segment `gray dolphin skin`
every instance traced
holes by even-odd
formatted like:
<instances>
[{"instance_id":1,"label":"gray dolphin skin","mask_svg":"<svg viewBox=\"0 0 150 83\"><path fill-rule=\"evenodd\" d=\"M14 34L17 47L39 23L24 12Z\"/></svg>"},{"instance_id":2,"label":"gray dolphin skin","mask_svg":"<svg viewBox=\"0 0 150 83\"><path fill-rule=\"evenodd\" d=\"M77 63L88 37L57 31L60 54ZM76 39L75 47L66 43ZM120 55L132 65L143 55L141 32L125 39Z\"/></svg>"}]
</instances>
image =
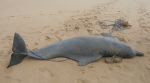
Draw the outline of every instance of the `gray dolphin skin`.
<instances>
[{"instance_id":1,"label":"gray dolphin skin","mask_svg":"<svg viewBox=\"0 0 150 83\"><path fill-rule=\"evenodd\" d=\"M60 57L64 57L75 60L76 61L79 63L79 66L83 66L88 64L101 58L102 57L110 57L114 55L119 56L123 58L131 58L135 56L143 56L144 54L140 52L134 50L128 45L119 41L112 36L106 33L102 33L102 36L86 36L76 37L68 39L61 41L58 42L42 48L40 49L30 51L26 49L26 46L24 41L21 36L17 33L15 33L14 38L12 50L14 52L12 53L10 62L8 66L9 67L16 65L22 62L23 59L27 56L33 57L39 59L47 60L53 58Z\"/></svg>"}]
</instances>

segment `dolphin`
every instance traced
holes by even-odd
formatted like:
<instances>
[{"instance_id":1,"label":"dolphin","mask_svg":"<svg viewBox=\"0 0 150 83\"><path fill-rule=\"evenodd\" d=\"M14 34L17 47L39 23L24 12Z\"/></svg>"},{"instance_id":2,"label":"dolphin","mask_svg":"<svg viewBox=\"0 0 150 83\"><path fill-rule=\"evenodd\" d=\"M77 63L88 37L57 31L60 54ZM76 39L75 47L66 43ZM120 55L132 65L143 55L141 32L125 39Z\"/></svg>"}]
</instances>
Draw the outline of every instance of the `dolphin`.
<instances>
[{"instance_id":1,"label":"dolphin","mask_svg":"<svg viewBox=\"0 0 150 83\"><path fill-rule=\"evenodd\" d=\"M124 58L131 58L135 56L141 56L145 55L141 52L136 51L133 49L128 45L116 39L111 35L106 33L102 33L102 36L93 35L91 36L83 36L71 38L64 40L58 42L47 46L40 49L29 51L31 50L27 50L25 43L22 37L17 33L15 33L14 36L13 44L12 48L13 54L12 52L10 62L7 68L18 64L21 63L24 58L28 56L43 60L46 60L58 57L63 57L75 60L76 61L79 63L79 66L84 66L99 59L103 57L111 57L114 55Z\"/></svg>"}]
</instances>

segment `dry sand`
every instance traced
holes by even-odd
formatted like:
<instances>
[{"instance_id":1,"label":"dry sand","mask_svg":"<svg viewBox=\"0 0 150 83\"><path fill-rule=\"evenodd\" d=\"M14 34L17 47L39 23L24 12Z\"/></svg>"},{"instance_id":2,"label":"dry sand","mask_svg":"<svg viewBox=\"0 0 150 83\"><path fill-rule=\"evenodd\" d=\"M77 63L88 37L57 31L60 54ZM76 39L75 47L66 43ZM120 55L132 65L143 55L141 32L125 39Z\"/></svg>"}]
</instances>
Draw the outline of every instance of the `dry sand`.
<instances>
[{"instance_id":1,"label":"dry sand","mask_svg":"<svg viewBox=\"0 0 150 83\"><path fill-rule=\"evenodd\" d=\"M150 5L147 3L150 3L150 0L1 0L0 3L0 56L0 83L150 83ZM10 56L12 52L12 47L13 37L15 32L19 33L24 39L28 49L32 50L40 48L56 42L62 40L73 37L77 36L88 35L100 34L102 32L108 32L110 29L101 29L98 24L95 23L99 20L109 20L113 21L117 19L121 17L129 20L133 28L120 31L112 33L119 40L128 44L136 50L143 52L146 55L143 57L135 57L131 59L124 59L121 63L109 64L104 63L104 58L97 61L82 67L77 65L79 64L72 60L68 60L64 62L54 62L34 59L30 57L28 57L20 64L7 69L7 66L10 60Z\"/></svg>"}]
</instances>

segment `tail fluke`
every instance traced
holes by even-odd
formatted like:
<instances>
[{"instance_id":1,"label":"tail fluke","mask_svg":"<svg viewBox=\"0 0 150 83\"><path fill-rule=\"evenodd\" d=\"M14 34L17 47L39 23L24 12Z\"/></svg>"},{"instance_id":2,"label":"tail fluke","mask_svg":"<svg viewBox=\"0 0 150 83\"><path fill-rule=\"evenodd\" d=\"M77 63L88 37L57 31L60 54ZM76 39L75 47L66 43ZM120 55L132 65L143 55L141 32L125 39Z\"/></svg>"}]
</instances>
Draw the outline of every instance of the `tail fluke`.
<instances>
[{"instance_id":1,"label":"tail fluke","mask_svg":"<svg viewBox=\"0 0 150 83\"><path fill-rule=\"evenodd\" d=\"M21 36L17 33L15 33L14 38L12 50L14 53L12 53L11 57L10 62L7 68L12 67L10 66L16 65L22 62L22 60L28 55L25 55L27 52L26 46L24 41Z\"/></svg>"}]
</instances>

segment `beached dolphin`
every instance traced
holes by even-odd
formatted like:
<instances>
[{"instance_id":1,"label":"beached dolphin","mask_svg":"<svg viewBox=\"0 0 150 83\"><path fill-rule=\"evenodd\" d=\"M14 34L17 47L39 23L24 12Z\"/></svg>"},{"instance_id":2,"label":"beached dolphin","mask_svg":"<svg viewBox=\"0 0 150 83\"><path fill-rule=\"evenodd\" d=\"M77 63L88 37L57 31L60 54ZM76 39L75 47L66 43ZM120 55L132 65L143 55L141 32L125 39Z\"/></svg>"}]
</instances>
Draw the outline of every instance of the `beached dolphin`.
<instances>
[{"instance_id":1,"label":"beached dolphin","mask_svg":"<svg viewBox=\"0 0 150 83\"><path fill-rule=\"evenodd\" d=\"M86 36L76 37L64 40L39 49L31 51L27 50L25 43L21 36L19 34L15 33L14 38L12 50L15 53L12 53L10 62L8 66L9 67L21 63L23 59L27 56L33 57L39 59L45 59L45 60L58 57L64 57L78 61L80 66L82 66L86 65L91 62L95 61L101 58L102 57L110 57L114 55L124 58L131 58L135 56L143 56L144 54L140 52L134 50L128 45L119 41L112 36L106 33L102 33L102 36Z\"/></svg>"}]
</instances>

